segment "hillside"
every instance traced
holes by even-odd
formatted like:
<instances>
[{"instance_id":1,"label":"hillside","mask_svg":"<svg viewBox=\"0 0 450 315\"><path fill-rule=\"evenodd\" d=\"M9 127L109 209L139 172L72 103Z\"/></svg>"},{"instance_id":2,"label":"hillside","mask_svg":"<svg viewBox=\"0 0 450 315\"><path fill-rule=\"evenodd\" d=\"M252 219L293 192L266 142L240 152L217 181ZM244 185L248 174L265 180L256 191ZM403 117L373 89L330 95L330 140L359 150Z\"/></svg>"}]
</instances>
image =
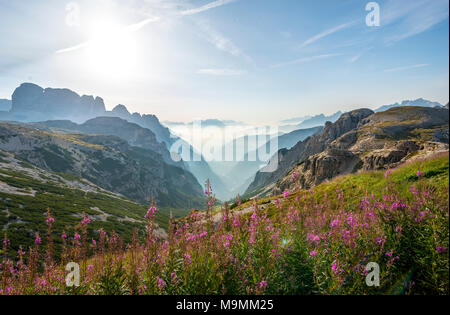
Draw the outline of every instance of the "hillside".
<instances>
[{"instance_id":1,"label":"hillside","mask_svg":"<svg viewBox=\"0 0 450 315\"><path fill-rule=\"evenodd\" d=\"M29 163L45 170L72 174L82 177L107 190L119 193L143 204L150 204L154 197L160 207L169 207L179 210L183 210L203 206L204 201L202 188L192 174L178 167L165 163L160 154L150 150L129 145L127 141L114 136L55 133L36 129L31 129L7 123L0 123L0 149L11 152Z\"/></svg>"},{"instance_id":2,"label":"hillside","mask_svg":"<svg viewBox=\"0 0 450 315\"><path fill-rule=\"evenodd\" d=\"M110 135L115 136L127 141L131 146L135 146L150 150L161 155L166 163L175 165L184 168L183 162L175 162L172 158L165 144L158 142L156 135L151 130L117 117L98 117L89 120L81 124L77 124L67 120L59 121L48 121L31 124L35 128L58 132L67 132L71 133L75 132L87 134L106 135Z\"/></svg>"},{"instance_id":3,"label":"hillside","mask_svg":"<svg viewBox=\"0 0 450 315\"><path fill-rule=\"evenodd\" d=\"M54 231L58 236L64 231L71 233L85 212L92 221L89 232L92 237L98 237L98 230L102 228L110 234L113 230L130 242L133 229L138 228L141 232L145 230L145 223L143 218L147 210L145 206L134 202L124 196L105 190L86 180L71 174L57 173L35 167L10 153L0 150L0 233L6 232L13 245L14 253L16 253L19 245L27 247L32 245L35 233L45 234L46 228L45 221L46 211L49 207L55 220ZM167 229L168 216L160 212L155 222L163 229ZM56 241L57 253L60 249L61 240L59 236ZM159 229L158 234L162 237L166 232Z\"/></svg>"}]
</instances>

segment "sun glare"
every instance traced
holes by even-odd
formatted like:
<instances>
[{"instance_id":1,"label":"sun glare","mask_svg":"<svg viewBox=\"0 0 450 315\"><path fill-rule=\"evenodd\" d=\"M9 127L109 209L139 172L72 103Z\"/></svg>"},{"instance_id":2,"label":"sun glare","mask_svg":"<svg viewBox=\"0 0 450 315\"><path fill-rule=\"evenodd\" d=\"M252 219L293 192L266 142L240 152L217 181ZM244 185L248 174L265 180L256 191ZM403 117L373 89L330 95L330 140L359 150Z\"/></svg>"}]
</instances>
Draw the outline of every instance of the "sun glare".
<instances>
[{"instance_id":1,"label":"sun glare","mask_svg":"<svg viewBox=\"0 0 450 315\"><path fill-rule=\"evenodd\" d=\"M127 31L125 27L113 21L103 20L96 23L92 29L92 38L87 48L86 53L87 64L89 68L94 74L103 76L124 77L130 75L136 64L137 58L137 49L135 40L132 33Z\"/></svg>"}]
</instances>

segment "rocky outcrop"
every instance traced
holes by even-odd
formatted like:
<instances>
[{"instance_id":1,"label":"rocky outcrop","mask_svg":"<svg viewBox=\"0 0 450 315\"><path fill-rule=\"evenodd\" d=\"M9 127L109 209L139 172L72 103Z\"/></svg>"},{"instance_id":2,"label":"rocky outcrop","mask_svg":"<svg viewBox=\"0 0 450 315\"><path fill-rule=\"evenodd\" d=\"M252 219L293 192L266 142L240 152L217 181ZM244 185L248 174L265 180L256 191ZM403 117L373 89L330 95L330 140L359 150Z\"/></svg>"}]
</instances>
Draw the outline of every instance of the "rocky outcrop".
<instances>
[{"instance_id":1,"label":"rocky outcrop","mask_svg":"<svg viewBox=\"0 0 450 315\"><path fill-rule=\"evenodd\" d=\"M359 126L363 120L373 114L374 112L369 109L361 109L345 113L334 123L327 122L322 132L296 144L295 146L286 152L279 155L278 168L273 172L264 172L264 169L257 173L254 180L247 190L246 194L252 194L261 192L265 187L275 183L282 179L290 171L296 166L304 162L309 157L325 150L334 140Z\"/></svg>"},{"instance_id":2,"label":"rocky outcrop","mask_svg":"<svg viewBox=\"0 0 450 315\"><path fill-rule=\"evenodd\" d=\"M127 141L130 145L139 147L153 151L160 154L166 163L178 166L184 168L183 162L173 160L165 144L158 142L155 135L151 130L117 117L96 117L98 118L91 119L82 124L77 124L70 121L48 121L34 124L35 127L43 129L47 129L51 131L58 130L73 132L79 132L87 134L107 135L111 135L119 137Z\"/></svg>"},{"instance_id":3,"label":"rocky outcrop","mask_svg":"<svg viewBox=\"0 0 450 315\"><path fill-rule=\"evenodd\" d=\"M271 193L278 194L285 190L308 189L334 177L349 174L361 170L366 171L393 168L413 157L430 155L430 153L448 151L448 110L439 108L403 107L391 109L383 113L377 113L359 121L356 128L342 135L330 143L323 152L311 155L294 168L281 180L277 182Z\"/></svg>"}]
</instances>

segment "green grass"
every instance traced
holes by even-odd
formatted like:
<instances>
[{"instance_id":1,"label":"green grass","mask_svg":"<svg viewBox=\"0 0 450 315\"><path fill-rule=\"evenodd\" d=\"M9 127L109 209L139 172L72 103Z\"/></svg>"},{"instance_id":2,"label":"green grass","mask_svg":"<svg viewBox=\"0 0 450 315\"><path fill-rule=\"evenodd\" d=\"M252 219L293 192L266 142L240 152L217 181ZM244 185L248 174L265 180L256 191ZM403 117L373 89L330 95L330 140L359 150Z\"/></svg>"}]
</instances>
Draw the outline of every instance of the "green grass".
<instances>
[{"instance_id":1,"label":"green grass","mask_svg":"<svg viewBox=\"0 0 450 315\"><path fill-rule=\"evenodd\" d=\"M33 237L37 231L44 236L46 232L45 217L46 208L50 208L56 222L54 228L56 235L61 235L64 229L67 233L74 233L73 228L69 228L77 225L81 219L79 215L83 213L90 215L99 215L100 213L91 209L96 207L109 215L106 221L93 220L89 232L92 237L96 237L97 231L101 228L108 232L114 231L121 235L125 240L130 241L134 227L138 228L143 234L145 226L144 217L148 207L134 202L124 197L117 197L106 192L85 192L81 190L68 187L54 181L48 183L37 180L22 173L0 170L0 181L24 191L36 190L35 196L24 196L0 192L0 233L9 222L7 234L16 252L20 244L27 247L32 245ZM167 229L168 217L167 212L159 212L156 222L160 227ZM76 176L64 174L65 179L78 180ZM58 236L55 240L56 250L62 243ZM126 218L131 218L142 222L118 221Z\"/></svg>"},{"instance_id":2,"label":"green grass","mask_svg":"<svg viewBox=\"0 0 450 315\"><path fill-rule=\"evenodd\" d=\"M431 184L435 187L437 194L448 199L449 183L449 155L448 153L430 158L413 162L409 162L392 171L389 177L390 184L395 186L400 198L411 201L412 197L409 191L411 185L418 181L417 170L424 172L422 180L423 184ZM390 188L388 180L385 176L385 171L367 171L335 178L331 181L323 183L313 189L317 197L317 201L322 201L325 192L328 197L328 202L337 203L336 197L336 190L342 191L346 200L346 206L351 209L357 206L361 200L359 196L365 196L373 194L378 198L382 198L384 194L388 193ZM258 204L262 205L281 197L281 196L269 197L258 200ZM243 202L241 206L233 206L234 211L252 206L253 201ZM275 206L271 205L268 211L274 212ZM291 199L296 197L292 195Z\"/></svg>"}]
</instances>

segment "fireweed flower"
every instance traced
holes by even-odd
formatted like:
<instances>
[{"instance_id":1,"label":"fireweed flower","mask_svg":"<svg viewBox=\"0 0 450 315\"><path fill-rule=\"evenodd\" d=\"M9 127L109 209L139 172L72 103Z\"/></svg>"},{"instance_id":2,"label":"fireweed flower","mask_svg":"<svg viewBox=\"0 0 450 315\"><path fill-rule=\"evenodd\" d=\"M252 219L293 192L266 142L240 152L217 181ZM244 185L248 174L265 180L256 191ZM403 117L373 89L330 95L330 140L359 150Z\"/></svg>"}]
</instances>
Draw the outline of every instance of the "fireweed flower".
<instances>
[{"instance_id":1,"label":"fireweed flower","mask_svg":"<svg viewBox=\"0 0 450 315\"><path fill-rule=\"evenodd\" d=\"M155 214L158 209L156 207L152 206L148 209L148 210L145 216L144 217L144 218L149 219L153 219L153 218Z\"/></svg>"},{"instance_id":2,"label":"fireweed flower","mask_svg":"<svg viewBox=\"0 0 450 315\"><path fill-rule=\"evenodd\" d=\"M89 217L85 217L81 222L82 225L89 225L90 223L90 218Z\"/></svg>"},{"instance_id":3,"label":"fireweed flower","mask_svg":"<svg viewBox=\"0 0 450 315\"><path fill-rule=\"evenodd\" d=\"M80 234L76 233L75 232L74 239L75 240L81 240L81 238Z\"/></svg>"},{"instance_id":4,"label":"fireweed flower","mask_svg":"<svg viewBox=\"0 0 450 315\"><path fill-rule=\"evenodd\" d=\"M386 177L384 178L388 178L389 176L392 172L391 170L388 170L386 171L384 176Z\"/></svg>"},{"instance_id":5,"label":"fireweed flower","mask_svg":"<svg viewBox=\"0 0 450 315\"><path fill-rule=\"evenodd\" d=\"M423 176L424 172L420 171L417 171L417 177L419 177L419 178Z\"/></svg>"},{"instance_id":6,"label":"fireweed flower","mask_svg":"<svg viewBox=\"0 0 450 315\"><path fill-rule=\"evenodd\" d=\"M446 252L447 248L445 247L437 246L436 251L441 254L444 254L442 253Z\"/></svg>"},{"instance_id":7,"label":"fireweed flower","mask_svg":"<svg viewBox=\"0 0 450 315\"><path fill-rule=\"evenodd\" d=\"M158 277L156 278L157 280L157 285L158 287L161 291L164 290L164 289L166 285L165 281L162 279Z\"/></svg>"},{"instance_id":8,"label":"fireweed flower","mask_svg":"<svg viewBox=\"0 0 450 315\"><path fill-rule=\"evenodd\" d=\"M316 256L318 254L316 250L314 250L309 253L311 257L312 256Z\"/></svg>"},{"instance_id":9,"label":"fireweed flower","mask_svg":"<svg viewBox=\"0 0 450 315\"><path fill-rule=\"evenodd\" d=\"M332 265L332 271L336 274L340 273L339 272L338 270L338 266L337 262L334 262Z\"/></svg>"},{"instance_id":10,"label":"fireweed flower","mask_svg":"<svg viewBox=\"0 0 450 315\"><path fill-rule=\"evenodd\" d=\"M331 228L336 227L340 227L340 223L338 219L333 220L330 224L330 226Z\"/></svg>"},{"instance_id":11,"label":"fireweed flower","mask_svg":"<svg viewBox=\"0 0 450 315\"><path fill-rule=\"evenodd\" d=\"M88 265L87 269L88 271L92 271L94 269L94 265L90 264L91 265Z\"/></svg>"},{"instance_id":12,"label":"fireweed flower","mask_svg":"<svg viewBox=\"0 0 450 315\"><path fill-rule=\"evenodd\" d=\"M295 182L298 177L298 175L299 175L297 171L294 171L292 174L292 181Z\"/></svg>"},{"instance_id":13,"label":"fireweed flower","mask_svg":"<svg viewBox=\"0 0 450 315\"><path fill-rule=\"evenodd\" d=\"M41 239L38 234L36 234L35 243L36 244L41 244Z\"/></svg>"}]
</instances>

